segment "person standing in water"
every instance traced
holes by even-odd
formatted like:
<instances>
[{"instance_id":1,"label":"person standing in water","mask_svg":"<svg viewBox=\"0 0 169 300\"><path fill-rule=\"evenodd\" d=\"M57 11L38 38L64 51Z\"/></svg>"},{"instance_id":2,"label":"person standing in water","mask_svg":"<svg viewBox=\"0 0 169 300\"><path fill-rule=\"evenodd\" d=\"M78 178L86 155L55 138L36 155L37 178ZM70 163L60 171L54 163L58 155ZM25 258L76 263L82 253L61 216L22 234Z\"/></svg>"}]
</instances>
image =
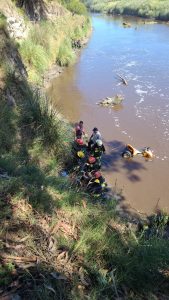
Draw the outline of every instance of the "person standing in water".
<instances>
[{"instance_id":1,"label":"person standing in water","mask_svg":"<svg viewBox=\"0 0 169 300\"><path fill-rule=\"evenodd\" d=\"M93 132L89 140L88 146L88 150L90 151L94 145L95 145L97 140L101 140L101 135L98 129L99 128L94 127Z\"/></svg>"},{"instance_id":2,"label":"person standing in water","mask_svg":"<svg viewBox=\"0 0 169 300\"><path fill-rule=\"evenodd\" d=\"M76 123L75 130L75 137L79 139L80 139L84 136L82 135L85 135L85 129L84 131L83 121L80 121L77 125Z\"/></svg>"}]
</instances>

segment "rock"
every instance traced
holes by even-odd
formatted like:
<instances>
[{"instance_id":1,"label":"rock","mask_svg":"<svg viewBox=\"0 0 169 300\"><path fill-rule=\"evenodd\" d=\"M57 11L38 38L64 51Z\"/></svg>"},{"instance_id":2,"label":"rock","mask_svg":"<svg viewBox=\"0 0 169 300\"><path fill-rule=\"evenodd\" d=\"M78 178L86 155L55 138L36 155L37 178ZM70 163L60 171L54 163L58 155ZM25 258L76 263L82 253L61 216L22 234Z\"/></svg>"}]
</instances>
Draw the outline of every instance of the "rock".
<instances>
[{"instance_id":1,"label":"rock","mask_svg":"<svg viewBox=\"0 0 169 300\"><path fill-rule=\"evenodd\" d=\"M18 39L22 39L26 38L28 30L26 24L24 22L23 18L19 16L14 17L12 16L13 17L8 17L7 20L7 26L10 37L13 38Z\"/></svg>"},{"instance_id":2,"label":"rock","mask_svg":"<svg viewBox=\"0 0 169 300\"><path fill-rule=\"evenodd\" d=\"M129 28L131 27L131 24L129 23L123 22L123 26Z\"/></svg>"},{"instance_id":3,"label":"rock","mask_svg":"<svg viewBox=\"0 0 169 300\"><path fill-rule=\"evenodd\" d=\"M8 17L7 19L7 23L10 24L14 24L16 22L16 18L14 17Z\"/></svg>"},{"instance_id":4,"label":"rock","mask_svg":"<svg viewBox=\"0 0 169 300\"><path fill-rule=\"evenodd\" d=\"M124 99L125 98L121 95L116 95L113 97L107 97L98 103L100 105L104 106L108 106L112 107L113 106L121 103Z\"/></svg>"}]
</instances>

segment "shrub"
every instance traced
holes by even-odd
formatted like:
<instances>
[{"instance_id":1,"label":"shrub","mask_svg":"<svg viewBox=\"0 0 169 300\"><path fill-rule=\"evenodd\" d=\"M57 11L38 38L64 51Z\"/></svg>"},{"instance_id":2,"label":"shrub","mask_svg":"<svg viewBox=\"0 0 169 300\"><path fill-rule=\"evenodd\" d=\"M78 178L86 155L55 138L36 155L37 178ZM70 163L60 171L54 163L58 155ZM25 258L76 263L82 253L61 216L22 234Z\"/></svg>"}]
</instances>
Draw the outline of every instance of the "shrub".
<instances>
[{"instance_id":1,"label":"shrub","mask_svg":"<svg viewBox=\"0 0 169 300\"><path fill-rule=\"evenodd\" d=\"M84 4L82 3L78 0L70 0L72 1L68 2L66 6L68 10L69 10L73 13L80 14L78 15L83 15L87 14L87 10Z\"/></svg>"},{"instance_id":2,"label":"shrub","mask_svg":"<svg viewBox=\"0 0 169 300\"><path fill-rule=\"evenodd\" d=\"M97 11L106 11L109 13L133 15L136 15L141 17L154 18L162 20L169 20L169 4L167 0L158 0L160 1L152 0L147 1L143 0L138 1L136 0L130 0L127 2L123 0L113 0L109 1L105 0L104 1L96 0L90 0L92 1L85 0L86 5L92 10Z\"/></svg>"},{"instance_id":3,"label":"shrub","mask_svg":"<svg viewBox=\"0 0 169 300\"><path fill-rule=\"evenodd\" d=\"M58 57L57 55L57 60L56 60L59 65L62 66L68 66L69 64L74 62L75 58L75 54L72 49L71 42L69 39L64 39L59 48Z\"/></svg>"},{"instance_id":4,"label":"shrub","mask_svg":"<svg viewBox=\"0 0 169 300\"><path fill-rule=\"evenodd\" d=\"M87 10L85 4L78 0L62 0L60 1L62 5L64 5L67 9L73 13L81 15L85 15L87 14Z\"/></svg>"},{"instance_id":5,"label":"shrub","mask_svg":"<svg viewBox=\"0 0 169 300\"><path fill-rule=\"evenodd\" d=\"M21 44L20 48L20 52L23 60L29 68L33 68L35 69L37 73L41 74L42 73L47 69L49 61L47 53L43 47L41 45L37 44L34 43L31 38L27 40L26 40Z\"/></svg>"}]
</instances>

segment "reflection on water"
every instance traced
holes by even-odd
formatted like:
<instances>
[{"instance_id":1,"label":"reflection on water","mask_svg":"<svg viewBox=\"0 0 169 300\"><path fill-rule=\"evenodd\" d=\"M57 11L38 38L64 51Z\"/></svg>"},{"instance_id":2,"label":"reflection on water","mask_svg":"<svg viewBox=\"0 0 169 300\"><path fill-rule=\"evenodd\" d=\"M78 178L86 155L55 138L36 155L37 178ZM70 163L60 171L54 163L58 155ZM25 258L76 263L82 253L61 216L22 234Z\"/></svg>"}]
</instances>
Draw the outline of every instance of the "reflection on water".
<instances>
[{"instance_id":1,"label":"reflection on water","mask_svg":"<svg viewBox=\"0 0 169 300\"><path fill-rule=\"evenodd\" d=\"M82 94L76 85L74 69L74 65L73 67L67 68L57 79L53 80L50 87L48 91L48 94L52 101L56 106L58 110L66 116L70 121L79 120L81 116L81 107L85 101Z\"/></svg>"},{"instance_id":2,"label":"reflection on water","mask_svg":"<svg viewBox=\"0 0 169 300\"><path fill-rule=\"evenodd\" d=\"M123 190L124 201L139 210L149 212L154 209L158 200L160 207L169 210L169 186L168 182L169 172L169 74L169 62L168 58L169 48L169 27L164 24L144 24L143 20L138 18L114 17L95 15L93 19L93 33L86 48L82 52L76 65L66 69L64 73L53 81L48 92L51 98L66 116L70 120L74 122L81 119L84 121L86 130L90 133L93 127L98 127L102 134L107 150L104 159L104 173L108 182L114 187L115 181L119 188ZM120 155L122 146L129 143L138 149L148 145L153 149L156 156L155 160L147 162L141 157L136 157L129 161L124 161ZM95 105L102 99L117 94L125 95L123 103L110 109ZM124 86L117 81L117 74L124 76L128 82L128 86ZM124 28L122 22L130 22L131 28ZM116 150L114 145L119 145Z\"/></svg>"}]
</instances>

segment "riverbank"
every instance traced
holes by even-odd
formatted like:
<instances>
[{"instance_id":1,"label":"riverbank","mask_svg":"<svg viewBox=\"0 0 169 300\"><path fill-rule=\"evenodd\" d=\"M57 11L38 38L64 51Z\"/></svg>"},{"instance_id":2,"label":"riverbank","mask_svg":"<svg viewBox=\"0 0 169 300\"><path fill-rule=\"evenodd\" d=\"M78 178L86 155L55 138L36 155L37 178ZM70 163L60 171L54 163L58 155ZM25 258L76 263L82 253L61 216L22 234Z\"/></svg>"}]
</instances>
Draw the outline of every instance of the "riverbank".
<instances>
[{"instance_id":1,"label":"riverbank","mask_svg":"<svg viewBox=\"0 0 169 300\"><path fill-rule=\"evenodd\" d=\"M49 88L52 80L58 77L64 70L67 66L59 66L56 62L51 68L44 73L43 78L43 84L42 84L45 89L45 90ZM89 30L86 36L80 39L76 40L77 41L80 43L78 48L73 49L74 52L76 56L76 60L78 56L79 55L83 48L87 43L89 39L91 34L91 30Z\"/></svg>"},{"instance_id":2,"label":"riverbank","mask_svg":"<svg viewBox=\"0 0 169 300\"><path fill-rule=\"evenodd\" d=\"M114 0L110 1L104 0L106 1L99 1L101 0L93 1L95 2L86 0L85 2L89 10L93 12L103 12L109 14L134 16L163 21L169 21L169 5L167 0L163 1L163 0L158 1L154 0L148 0L150 1L142 0L143 1L131 0L127 1L127 2L123 0L118 1Z\"/></svg>"},{"instance_id":3,"label":"riverbank","mask_svg":"<svg viewBox=\"0 0 169 300\"><path fill-rule=\"evenodd\" d=\"M139 229L140 220L135 218L135 224L118 216L116 209L116 202L114 198L106 202L102 199L95 199L75 185L72 177L61 177L60 172L65 165L66 161L71 161L71 143L73 139L73 132L71 126L58 118L57 112L40 91L30 84L31 65L29 61L26 69L21 58L17 45L9 35L4 18L0 26L0 53L1 57L0 80L0 120L1 124L0 137L0 285L0 299L64 299L116 299L121 297L125 299L139 299L164 297L168 295L169 285L168 275L169 261L168 250L169 242L167 236L168 217L163 215L152 217L152 221L147 220ZM39 70L34 63L34 71Z\"/></svg>"}]
</instances>

